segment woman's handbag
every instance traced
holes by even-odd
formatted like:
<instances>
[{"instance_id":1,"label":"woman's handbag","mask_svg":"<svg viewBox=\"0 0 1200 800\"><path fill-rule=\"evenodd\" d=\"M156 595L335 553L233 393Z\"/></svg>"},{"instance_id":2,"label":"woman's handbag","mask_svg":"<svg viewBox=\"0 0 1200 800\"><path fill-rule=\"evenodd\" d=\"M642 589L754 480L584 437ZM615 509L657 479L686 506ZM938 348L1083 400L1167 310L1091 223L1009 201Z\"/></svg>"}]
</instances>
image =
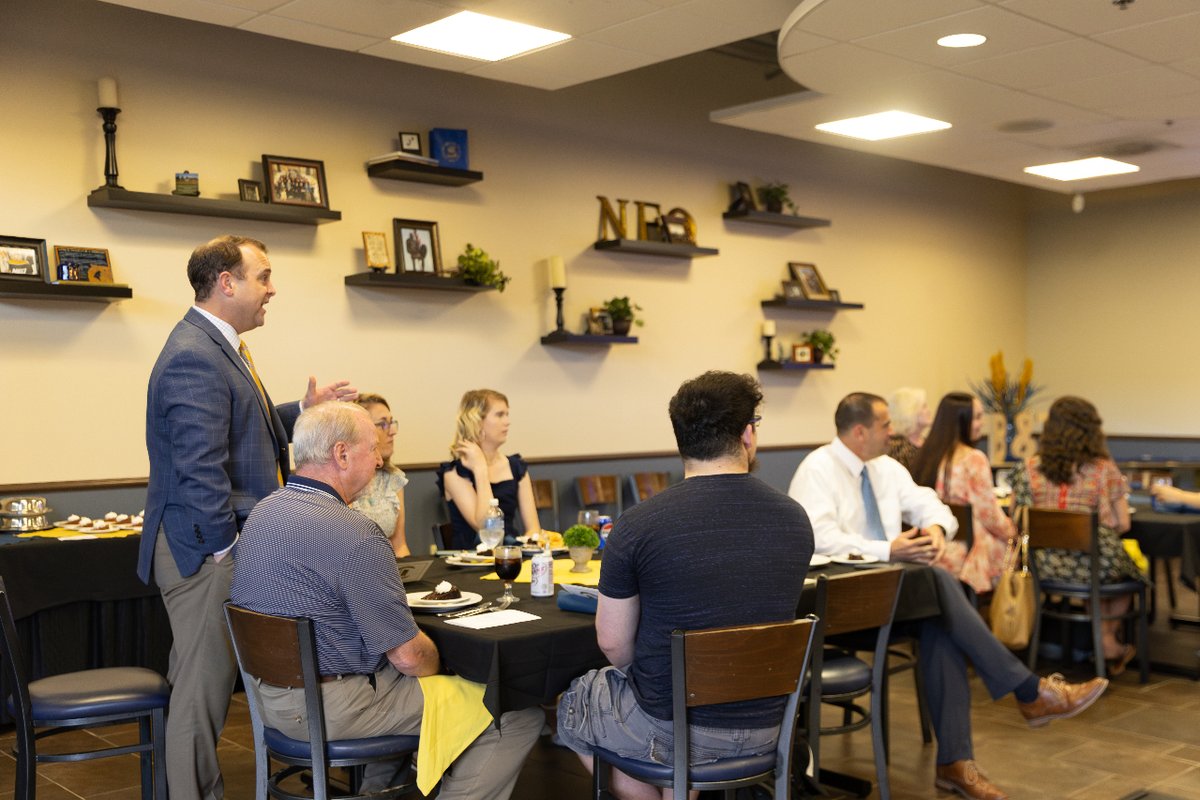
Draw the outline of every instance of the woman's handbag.
<instances>
[{"instance_id":1,"label":"woman's handbag","mask_svg":"<svg viewBox=\"0 0 1200 800\"><path fill-rule=\"evenodd\" d=\"M1019 535L1010 542L1005 559L1004 569L994 591L991 604L991 630L998 640L1014 651L1028 646L1033 626L1036 605L1034 595L1035 589L1033 577L1028 568L1028 507L1020 506L1014 511Z\"/></svg>"}]
</instances>

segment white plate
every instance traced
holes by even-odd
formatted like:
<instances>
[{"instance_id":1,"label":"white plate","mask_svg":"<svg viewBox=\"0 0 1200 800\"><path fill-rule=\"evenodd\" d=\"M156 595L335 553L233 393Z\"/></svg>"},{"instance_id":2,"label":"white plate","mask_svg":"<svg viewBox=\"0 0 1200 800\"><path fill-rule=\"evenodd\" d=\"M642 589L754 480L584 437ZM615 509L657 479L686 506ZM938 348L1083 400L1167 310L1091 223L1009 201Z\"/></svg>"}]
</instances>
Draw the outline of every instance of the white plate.
<instances>
[{"instance_id":1,"label":"white plate","mask_svg":"<svg viewBox=\"0 0 1200 800\"><path fill-rule=\"evenodd\" d=\"M828 556L820 554L813 554L810 561L810 567L821 567L831 563L831 558Z\"/></svg>"},{"instance_id":2,"label":"white plate","mask_svg":"<svg viewBox=\"0 0 1200 800\"><path fill-rule=\"evenodd\" d=\"M426 591L408 594L408 605L415 611L445 612L469 607L478 603L483 599L480 594L466 591L462 591L462 595L460 598L444 600L423 600L430 592Z\"/></svg>"},{"instance_id":3,"label":"white plate","mask_svg":"<svg viewBox=\"0 0 1200 800\"><path fill-rule=\"evenodd\" d=\"M858 558L852 559L845 555L840 555L831 557L831 561L838 564L856 566L878 563L879 559L871 555L865 554L861 554Z\"/></svg>"},{"instance_id":4,"label":"white plate","mask_svg":"<svg viewBox=\"0 0 1200 800\"><path fill-rule=\"evenodd\" d=\"M461 567L494 568L494 557L489 556L485 557L471 556L466 559L459 555L447 557L445 563Z\"/></svg>"}]
</instances>

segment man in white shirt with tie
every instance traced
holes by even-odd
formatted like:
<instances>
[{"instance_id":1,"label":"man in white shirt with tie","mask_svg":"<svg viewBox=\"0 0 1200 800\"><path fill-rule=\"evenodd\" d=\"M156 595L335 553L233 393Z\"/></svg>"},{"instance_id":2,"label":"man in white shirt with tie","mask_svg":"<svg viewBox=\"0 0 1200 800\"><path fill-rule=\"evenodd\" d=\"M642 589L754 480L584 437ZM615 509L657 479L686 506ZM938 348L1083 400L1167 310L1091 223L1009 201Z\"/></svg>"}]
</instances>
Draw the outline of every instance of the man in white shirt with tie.
<instances>
[{"instance_id":1,"label":"man in white shirt with tie","mask_svg":"<svg viewBox=\"0 0 1200 800\"><path fill-rule=\"evenodd\" d=\"M804 507L812 524L817 553L830 554L863 553L884 560L932 564L945 549L946 538L957 532L955 517L930 488L917 486L904 466L885 455L892 426L886 401L874 394L854 393L841 400L835 413L836 439L809 454L796 471L788 493ZM1042 679L1028 670L1006 647L998 642L968 600L956 578L940 568L933 568L942 615L913 623L919 642L919 660L938 745L936 786L978 800L1004 800L1008 795L988 781L973 762L967 659L971 661L994 700L1013 692L1020 711L1031 727L1039 727L1055 719L1073 716L1090 706L1104 691L1109 681L1100 677L1082 684L1066 684L1060 675ZM913 526L904 529L903 518Z\"/></svg>"}]
</instances>

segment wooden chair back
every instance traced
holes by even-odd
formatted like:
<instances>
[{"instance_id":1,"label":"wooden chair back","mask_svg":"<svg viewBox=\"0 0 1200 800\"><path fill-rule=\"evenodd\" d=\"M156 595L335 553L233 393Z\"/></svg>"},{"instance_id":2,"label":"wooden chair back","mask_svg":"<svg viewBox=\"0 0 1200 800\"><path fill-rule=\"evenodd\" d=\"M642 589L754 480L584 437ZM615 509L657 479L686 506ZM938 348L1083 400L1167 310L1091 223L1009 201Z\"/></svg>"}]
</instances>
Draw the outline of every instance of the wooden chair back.
<instances>
[{"instance_id":1,"label":"wooden chair back","mask_svg":"<svg viewBox=\"0 0 1200 800\"><path fill-rule=\"evenodd\" d=\"M560 531L559 508L557 482L553 479L532 479L531 481L535 504L535 508L539 511L548 510L552 511L552 518L553 530Z\"/></svg>"},{"instance_id":2,"label":"wooden chair back","mask_svg":"<svg viewBox=\"0 0 1200 800\"><path fill-rule=\"evenodd\" d=\"M686 705L691 707L786 695L795 690L806 658L813 623L809 620L793 620L788 622L691 631L676 631L673 635L681 640L686 676Z\"/></svg>"},{"instance_id":3,"label":"wooden chair back","mask_svg":"<svg viewBox=\"0 0 1200 800\"><path fill-rule=\"evenodd\" d=\"M306 684L301 655L302 634L306 627L309 632L309 642L311 647L311 624L308 620L287 618L254 612L229 603L226 612L232 639L236 643L238 658L243 670L253 677L275 686L301 688Z\"/></svg>"},{"instance_id":4,"label":"wooden chair back","mask_svg":"<svg viewBox=\"0 0 1200 800\"><path fill-rule=\"evenodd\" d=\"M629 476L630 487L634 503L641 502L663 491L670 486L670 475L666 472L639 472Z\"/></svg>"},{"instance_id":5,"label":"wooden chair back","mask_svg":"<svg viewBox=\"0 0 1200 800\"><path fill-rule=\"evenodd\" d=\"M1092 550L1098 535L1098 515L1094 512L1080 512L1051 509L1029 508L1028 515L1029 549L1056 548L1077 551L1088 552Z\"/></svg>"},{"instance_id":6,"label":"wooden chair back","mask_svg":"<svg viewBox=\"0 0 1200 800\"><path fill-rule=\"evenodd\" d=\"M825 608L818 608L817 614L823 621L823 637L881 627L890 624L896 606L903 569L898 567L867 570L830 577L822 575L817 581L825 581Z\"/></svg>"},{"instance_id":7,"label":"wooden chair back","mask_svg":"<svg viewBox=\"0 0 1200 800\"><path fill-rule=\"evenodd\" d=\"M620 514L622 508L621 487L617 475L584 475L575 478L578 501L582 509L598 505L613 505L616 511L615 517Z\"/></svg>"},{"instance_id":8,"label":"wooden chair back","mask_svg":"<svg viewBox=\"0 0 1200 800\"><path fill-rule=\"evenodd\" d=\"M447 542L452 541L453 525L449 522L433 523L431 532L433 543L435 550L445 550Z\"/></svg>"},{"instance_id":9,"label":"wooden chair back","mask_svg":"<svg viewBox=\"0 0 1200 800\"><path fill-rule=\"evenodd\" d=\"M956 541L963 542L969 549L972 545L974 540L972 507L968 504L952 503L946 503L953 514L958 524L958 531L955 537Z\"/></svg>"}]
</instances>

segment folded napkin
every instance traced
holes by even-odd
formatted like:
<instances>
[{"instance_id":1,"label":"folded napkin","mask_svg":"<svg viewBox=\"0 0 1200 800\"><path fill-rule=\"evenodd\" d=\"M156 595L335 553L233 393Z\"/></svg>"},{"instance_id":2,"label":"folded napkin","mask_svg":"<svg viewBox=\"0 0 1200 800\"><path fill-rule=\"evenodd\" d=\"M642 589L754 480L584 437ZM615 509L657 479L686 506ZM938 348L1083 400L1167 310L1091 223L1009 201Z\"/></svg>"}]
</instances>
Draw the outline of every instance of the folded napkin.
<instances>
[{"instance_id":1,"label":"folded napkin","mask_svg":"<svg viewBox=\"0 0 1200 800\"><path fill-rule=\"evenodd\" d=\"M598 599L594 596L575 594L571 594L564 591L560 591L557 596L557 604L560 609L575 612L592 614L596 614L598 605Z\"/></svg>"},{"instance_id":2,"label":"folded napkin","mask_svg":"<svg viewBox=\"0 0 1200 800\"><path fill-rule=\"evenodd\" d=\"M577 573L570 571L574 565L570 559L554 559L553 564L553 581L557 584L566 584L590 586L598 586L601 562L593 561L589 563L589 571L585 573ZM531 561L527 560L523 563L520 575L515 579L514 583L531 583ZM499 580L494 574L482 576L482 580Z\"/></svg>"},{"instance_id":3,"label":"folded napkin","mask_svg":"<svg viewBox=\"0 0 1200 800\"><path fill-rule=\"evenodd\" d=\"M139 534L129 530L113 530L89 532L82 532L59 528L53 528L47 530L31 532L24 532L16 534L18 538L56 538L62 540L110 538L122 538Z\"/></svg>"},{"instance_id":4,"label":"folded napkin","mask_svg":"<svg viewBox=\"0 0 1200 800\"><path fill-rule=\"evenodd\" d=\"M539 616L514 609L508 609L494 612L487 612L460 618L446 620L447 624L476 630L513 624L541 619Z\"/></svg>"},{"instance_id":5,"label":"folded napkin","mask_svg":"<svg viewBox=\"0 0 1200 800\"><path fill-rule=\"evenodd\" d=\"M484 685L471 682L458 676L436 675L418 678L424 696L423 711L417 760L417 785L422 794L429 795L449 766L492 722L492 717L483 704Z\"/></svg>"}]
</instances>

